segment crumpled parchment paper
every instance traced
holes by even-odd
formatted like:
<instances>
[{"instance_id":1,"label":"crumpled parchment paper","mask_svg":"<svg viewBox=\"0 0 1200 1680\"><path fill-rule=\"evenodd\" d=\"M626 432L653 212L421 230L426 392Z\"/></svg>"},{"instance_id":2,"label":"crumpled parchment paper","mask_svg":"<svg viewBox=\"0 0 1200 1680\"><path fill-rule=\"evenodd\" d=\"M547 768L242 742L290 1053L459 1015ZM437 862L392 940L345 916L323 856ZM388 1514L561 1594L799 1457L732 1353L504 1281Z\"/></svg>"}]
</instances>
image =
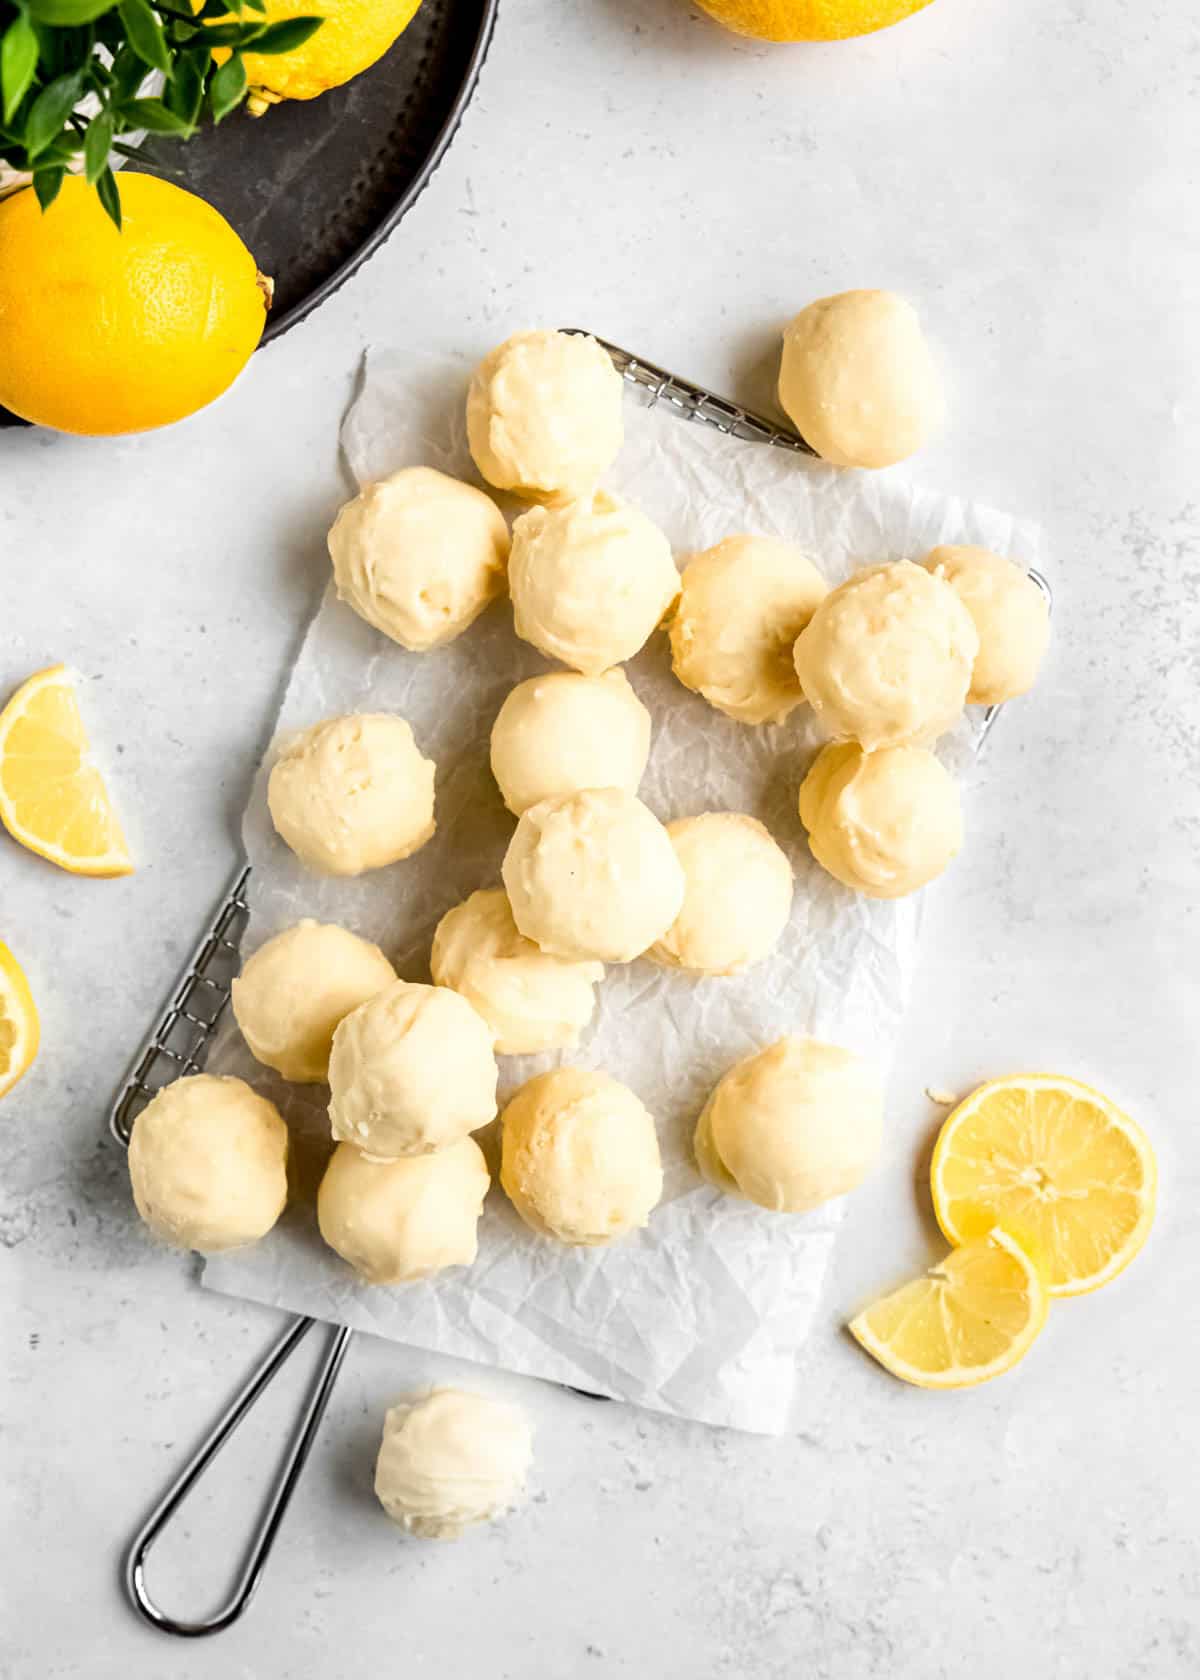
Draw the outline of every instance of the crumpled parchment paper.
<instances>
[{"instance_id":1,"label":"crumpled parchment paper","mask_svg":"<svg viewBox=\"0 0 1200 1680\"><path fill-rule=\"evenodd\" d=\"M666 1173L665 1195L645 1231L608 1249L574 1250L532 1236L494 1185L482 1219L477 1263L414 1286L367 1288L318 1238L311 1194L329 1147L324 1087L288 1087L251 1058L227 1018L208 1067L247 1078L279 1103L294 1131L298 1187L282 1224L259 1246L208 1260L205 1286L708 1423L776 1434L786 1428L798 1354L813 1321L843 1204L802 1216L774 1216L705 1187L691 1161L691 1130L710 1088L733 1061L789 1031L808 1031L850 1046L887 1069L911 987L921 900L876 903L855 897L816 867L808 854L796 808L798 785L818 741L806 708L782 725L756 730L728 720L674 680L661 632L627 670L656 723L642 798L664 819L721 807L757 814L789 853L797 876L791 929L771 958L739 978L695 980L643 962L608 968L593 1025L573 1053L501 1060L501 1102L526 1078L563 1058L606 1069L630 1085L657 1117ZM278 736L339 712L393 708L410 720L423 751L437 760L437 836L413 859L349 882L310 875L274 835L264 800L269 753L244 817L253 912L247 950L304 915L339 922L382 944L406 979L427 980L430 939L440 915L476 887L494 884L513 825L488 771L489 728L508 689L548 663L513 635L508 601L498 602L455 644L427 655L410 655L361 621L330 590L310 627L280 711ZM834 582L862 563L918 555L937 542L976 542L1035 564L1037 530L1008 516L913 488L897 475L838 472L774 447L731 439L626 392L626 443L605 485L637 503L664 529L680 557L740 530L775 534L802 544ZM464 443L463 398L471 364L404 351L370 354L362 389L343 426L343 448L360 483L419 462L477 480ZM961 769L971 759L971 724L946 749ZM495 1127L480 1137L495 1167Z\"/></svg>"}]
</instances>

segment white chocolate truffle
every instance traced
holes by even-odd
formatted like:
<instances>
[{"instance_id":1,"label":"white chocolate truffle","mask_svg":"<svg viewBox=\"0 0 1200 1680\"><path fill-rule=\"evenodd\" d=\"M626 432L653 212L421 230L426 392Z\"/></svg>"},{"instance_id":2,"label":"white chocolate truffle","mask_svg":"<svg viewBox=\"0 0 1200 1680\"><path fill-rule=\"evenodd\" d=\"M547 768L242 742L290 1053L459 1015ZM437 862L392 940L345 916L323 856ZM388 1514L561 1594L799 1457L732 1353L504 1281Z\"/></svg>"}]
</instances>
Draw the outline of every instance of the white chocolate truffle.
<instances>
[{"instance_id":1,"label":"white chocolate truffle","mask_svg":"<svg viewBox=\"0 0 1200 1680\"><path fill-rule=\"evenodd\" d=\"M960 798L954 778L928 749L913 746L887 747L868 754L856 743L829 743L819 754L800 788L799 811L814 857L834 877L857 892L876 899L898 898L915 891L939 875L961 848L963 834Z\"/></svg>"},{"instance_id":2,"label":"white chocolate truffle","mask_svg":"<svg viewBox=\"0 0 1200 1680\"><path fill-rule=\"evenodd\" d=\"M622 381L606 351L591 337L544 330L516 334L495 349L476 367L467 396L467 429L470 451L483 477L494 486L531 498L571 498L589 493L611 465L622 444Z\"/></svg>"},{"instance_id":3,"label":"white chocolate truffle","mask_svg":"<svg viewBox=\"0 0 1200 1680\"><path fill-rule=\"evenodd\" d=\"M342 507L329 534L328 543L338 595L367 622L410 651L421 652L440 646L460 635L504 588L510 540L504 516L489 496L480 489L428 467L410 467L368 486Z\"/></svg>"},{"instance_id":4,"label":"white chocolate truffle","mask_svg":"<svg viewBox=\"0 0 1200 1680\"><path fill-rule=\"evenodd\" d=\"M855 290L815 301L799 313L785 329L778 390L780 402L804 440L826 461L842 467L881 468L902 461L920 449L942 423L944 404L941 379L911 304L894 294L876 290Z\"/></svg>"},{"instance_id":5,"label":"white chocolate truffle","mask_svg":"<svg viewBox=\"0 0 1200 1680\"><path fill-rule=\"evenodd\" d=\"M348 1141L377 1161L441 1150L492 1121L497 1112L496 1093L498 1072L492 1046L492 1030L464 997L444 987L415 984L399 980L358 1007L335 1030L329 1068L331 1130L335 1139Z\"/></svg>"},{"instance_id":6,"label":"white chocolate truffle","mask_svg":"<svg viewBox=\"0 0 1200 1680\"><path fill-rule=\"evenodd\" d=\"M974 664L967 701L986 705L999 704L1026 693L1034 684L1049 641L1050 623L1049 604L1042 591L1018 564L986 549L974 546L944 545L932 549L921 564L948 583L969 611L979 635L979 651Z\"/></svg>"},{"instance_id":7,"label":"white chocolate truffle","mask_svg":"<svg viewBox=\"0 0 1200 1680\"><path fill-rule=\"evenodd\" d=\"M824 727L833 737L855 739L867 750L889 745L929 744L954 725L962 712L980 642L972 617L948 583L909 561L864 568L825 598L796 642L795 665L805 694Z\"/></svg>"},{"instance_id":8,"label":"white chocolate truffle","mask_svg":"<svg viewBox=\"0 0 1200 1680\"><path fill-rule=\"evenodd\" d=\"M734 975L769 954L790 919L794 881L788 859L762 823L742 813L717 812L676 820L666 827L685 876L686 888L682 909L669 930L647 953L658 962L700 974Z\"/></svg>"},{"instance_id":9,"label":"white chocolate truffle","mask_svg":"<svg viewBox=\"0 0 1200 1680\"><path fill-rule=\"evenodd\" d=\"M518 929L545 951L562 957L618 963L634 960L667 932L683 906L685 878L665 828L636 797L620 789L599 789L540 802L522 815L503 862L502 876Z\"/></svg>"},{"instance_id":10,"label":"white chocolate truffle","mask_svg":"<svg viewBox=\"0 0 1200 1680\"><path fill-rule=\"evenodd\" d=\"M491 1178L482 1152L472 1137L466 1137L435 1153L382 1162L372 1161L348 1143L340 1143L332 1154L320 1184L317 1201L318 1223L323 1240L369 1283L384 1286L418 1281L448 1267L471 1264L477 1255L477 1226Z\"/></svg>"},{"instance_id":11,"label":"white chocolate truffle","mask_svg":"<svg viewBox=\"0 0 1200 1680\"><path fill-rule=\"evenodd\" d=\"M643 513L601 492L593 498L550 508L539 506L527 510L514 522L509 575L516 633L547 656L591 676L635 656L661 622L679 593L679 577L667 538Z\"/></svg>"},{"instance_id":12,"label":"white chocolate truffle","mask_svg":"<svg viewBox=\"0 0 1200 1680\"><path fill-rule=\"evenodd\" d=\"M804 699L793 661L793 645L829 588L811 560L797 547L774 538L743 535L730 537L687 561L683 571L680 598L670 628L673 670L680 681L734 720L753 725L781 722Z\"/></svg>"},{"instance_id":13,"label":"white chocolate truffle","mask_svg":"<svg viewBox=\"0 0 1200 1680\"><path fill-rule=\"evenodd\" d=\"M284 1209L287 1193L288 1129L274 1105L240 1079L200 1075L178 1079L161 1089L134 1121L127 1156L134 1202L143 1221L157 1237L176 1248L212 1254L250 1244L269 1233Z\"/></svg>"},{"instance_id":14,"label":"white chocolate truffle","mask_svg":"<svg viewBox=\"0 0 1200 1680\"><path fill-rule=\"evenodd\" d=\"M558 672L533 677L513 688L501 707L491 733L491 767L507 807L517 815L542 800L596 787L618 787L636 794L649 756L652 720L622 670L614 669L594 678L574 672Z\"/></svg>"},{"instance_id":15,"label":"white chocolate truffle","mask_svg":"<svg viewBox=\"0 0 1200 1680\"><path fill-rule=\"evenodd\" d=\"M716 1186L777 1212L803 1212L855 1188L877 1159L882 1134L883 1094L878 1075L848 1050L810 1038L789 1036L734 1065L715 1087L696 1129L695 1148L700 1171Z\"/></svg>"},{"instance_id":16,"label":"white chocolate truffle","mask_svg":"<svg viewBox=\"0 0 1200 1680\"><path fill-rule=\"evenodd\" d=\"M538 1234L572 1245L601 1246L645 1224L662 1195L663 1176L654 1120L631 1090L604 1073L563 1066L529 1080L503 1110L501 1182L521 1218Z\"/></svg>"},{"instance_id":17,"label":"white chocolate truffle","mask_svg":"<svg viewBox=\"0 0 1200 1680\"><path fill-rule=\"evenodd\" d=\"M495 1053L509 1055L532 1054L573 1045L592 1016L595 1004L594 986L605 976L600 962L569 960L545 952L518 932L506 894L502 889L478 890L443 916L434 936L431 964L434 981L463 995L493 1031Z\"/></svg>"},{"instance_id":18,"label":"white chocolate truffle","mask_svg":"<svg viewBox=\"0 0 1200 1680\"><path fill-rule=\"evenodd\" d=\"M268 805L276 831L301 860L319 873L351 877L408 857L433 837L435 764L421 755L408 722L396 715L383 713L340 716L311 726L286 744L268 779Z\"/></svg>"},{"instance_id":19,"label":"white chocolate truffle","mask_svg":"<svg viewBox=\"0 0 1200 1680\"><path fill-rule=\"evenodd\" d=\"M402 1401L387 1411L375 1477L375 1492L388 1516L409 1533L427 1539L456 1539L469 1527L494 1520L519 1502L532 1461L532 1430L524 1411L504 1401L452 1388L438 1388L422 1398Z\"/></svg>"},{"instance_id":20,"label":"white chocolate truffle","mask_svg":"<svg viewBox=\"0 0 1200 1680\"><path fill-rule=\"evenodd\" d=\"M396 980L395 970L378 946L337 925L304 920L269 939L250 956L231 988L231 1010L254 1058L292 1082L317 1083L326 1080L333 1033L340 1021L355 1008Z\"/></svg>"}]
</instances>

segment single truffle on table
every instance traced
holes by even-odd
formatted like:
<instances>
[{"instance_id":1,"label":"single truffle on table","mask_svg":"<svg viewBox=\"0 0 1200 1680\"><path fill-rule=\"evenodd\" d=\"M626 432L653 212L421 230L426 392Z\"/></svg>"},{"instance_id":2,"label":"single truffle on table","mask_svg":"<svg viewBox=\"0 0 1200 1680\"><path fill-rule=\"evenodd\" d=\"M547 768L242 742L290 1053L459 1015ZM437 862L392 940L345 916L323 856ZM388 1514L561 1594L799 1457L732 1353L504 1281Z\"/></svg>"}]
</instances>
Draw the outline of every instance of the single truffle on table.
<instances>
[{"instance_id":1,"label":"single truffle on table","mask_svg":"<svg viewBox=\"0 0 1200 1680\"><path fill-rule=\"evenodd\" d=\"M301 860L318 873L351 877L405 859L423 846L435 833L434 800L435 764L420 753L409 723L392 713L352 714L321 721L286 741L269 776L267 797L271 818L280 837Z\"/></svg>"},{"instance_id":2,"label":"single truffle on table","mask_svg":"<svg viewBox=\"0 0 1200 1680\"><path fill-rule=\"evenodd\" d=\"M924 748L908 746L882 748L867 754L856 742L830 743L818 755L800 788L799 811L814 857L834 877L857 892L876 899L897 899L921 888L942 873L961 847L963 834L961 805L957 784L935 755Z\"/></svg>"},{"instance_id":3,"label":"single truffle on table","mask_svg":"<svg viewBox=\"0 0 1200 1680\"><path fill-rule=\"evenodd\" d=\"M434 935L431 959L432 976L437 985L452 988L466 998L492 1030L497 1055L533 1054L573 1045L594 1014L596 985L604 978L604 967L598 961L566 959L545 952L518 931L504 889L478 890L443 916Z\"/></svg>"},{"instance_id":4,"label":"single truffle on table","mask_svg":"<svg viewBox=\"0 0 1200 1680\"><path fill-rule=\"evenodd\" d=\"M740 812L712 812L671 822L666 829L686 880L684 903L674 923L647 954L657 962L700 974L724 976L736 974L768 955L787 926L793 899L793 876L788 858L762 823Z\"/></svg>"},{"instance_id":5,"label":"single truffle on table","mask_svg":"<svg viewBox=\"0 0 1200 1680\"><path fill-rule=\"evenodd\" d=\"M944 545L930 550L921 564L949 584L970 613L978 632L979 650L973 666L968 702L986 705L1000 704L1024 694L1033 686L1049 642L1050 618L1048 598L1025 570L1009 559L976 546Z\"/></svg>"},{"instance_id":6,"label":"single truffle on table","mask_svg":"<svg viewBox=\"0 0 1200 1680\"><path fill-rule=\"evenodd\" d=\"M619 963L634 960L667 932L683 905L686 879L665 828L635 796L619 789L598 789L540 802L523 813L505 857L501 873L517 928L545 951L561 957Z\"/></svg>"},{"instance_id":7,"label":"single truffle on table","mask_svg":"<svg viewBox=\"0 0 1200 1680\"><path fill-rule=\"evenodd\" d=\"M513 526L509 576L516 633L547 656L587 675L598 675L637 654L664 618L679 594L679 577L667 538L642 512L600 491L593 496L555 507L533 507L518 517Z\"/></svg>"},{"instance_id":8,"label":"single truffle on table","mask_svg":"<svg viewBox=\"0 0 1200 1680\"><path fill-rule=\"evenodd\" d=\"M942 382L912 306L897 295L881 290L855 290L817 300L799 313L785 329L778 387L779 401L802 437L824 460L841 467L882 468L906 459L920 449L941 424L944 411Z\"/></svg>"},{"instance_id":9,"label":"single truffle on table","mask_svg":"<svg viewBox=\"0 0 1200 1680\"><path fill-rule=\"evenodd\" d=\"M851 1190L865 1177L878 1156L882 1132L883 1092L877 1073L848 1050L806 1037L789 1036L735 1064L717 1084L698 1122L694 1149L701 1172L714 1186L776 1212L804 1212Z\"/></svg>"},{"instance_id":10,"label":"single truffle on table","mask_svg":"<svg viewBox=\"0 0 1200 1680\"><path fill-rule=\"evenodd\" d=\"M970 614L948 583L912 562L901 561L866 567L830 593L818 607L795 645L795 665L804 693L827 732L837 738L856 740L866 749L905 744L931 744L961 717L980 640Z\"/></svg>"},{"instance_id":11,"label":"single truffle on table","mask_svg":"<svg viewBox=\"0 0 1200 1680\"><path fill-rule=\"evenodd\" d=\"M481 473L490 484L528 498L567 499L588 494L612 464L623 442L622 405L623 382L607 352L591 337L548 330L517 333L488 354L473 373L468 392L466 414L469 449Z\"/></svg>"},{"instance_id":12,"label":"single truffle on table","mask_svg":"<svg viewBox=\"0 0 1200 1680\"><path fill-rule=\"evenodd\" d=\"M276 1107L239 1079L201 1074L176 1080L159 1091L134 1122L128 1150L128 1165L134 1201L142 1220L157 1237L175 1248L215 1253L247 1245L266 1235L282 1213L287 1197L288 1131Z\"/></svg>"},{"instance_id":13,"label":"single truffle on table","mask_svg":"<svg viewBox=\"0 0 1200 1680\"><path fill-rule=\"evenodd\" d=\"M543 799L570 794L588 788L615 787L636 793L648 760L651 736L651 716L620 669L610 669L598 677L563 671L536 676L516 685L503 702L490 735L491 768L507 807L517 816Z\"/></svg>"},{"instance_id":14,"label":"single truffle on table","mask_svg":"<svg viewBox=\"0 0 1200 1680\"><path fill-rule=\"evenodd\" d=\"M595 1246L606 1244L646 1224L662 1193L663 1175L654 1120L632 1091L604 1073L562 1066L528 1081L509 1102L503 1113L501 1183L521 1217L536 1233L570 1245Z\"/></svg>"},{"instance_id":15,"label":"single truffle on table","mask_svg":"<svg viewBox=\"0 0 1200 1680\"><path fill-rule=\"evenodd\" d=\"M465 997L448 988L397 981L349 1014L335 1030L329 1068L331 1130L335 1138L351 1143L375 1160L388 1160L443 1149L489 1123L496 1115L497 1070L491 1029Z\"/></svg>"},{"instance_id":16,"label":"single truffle on table","mask_svg":"<svg viewBox=\"0 0 1200 1680\"><path fill-rule=\"evenodd\" d=\"M406 1531L423 1539L457 1539L467 1528L494 1520L519 1502L532 1461L532 1432L524 1411L501 1400L453 1388L437 1388L424 1397L400 1401L387 1412L375 1475L375 1492L388 1516Z\"/></svg>"},{"instance_id":17,"label":"single truffle on table","mask_svg":"<svg viewBox=\"0 0 1200 1680\"><path fill-rule=\"evenodd\" d=\"M304 920L269 939L249 957L231 987L231 1010L254 1058L292 1082L317 1083L326 1080L334 1030L347 1014L397 979L393 967L378 946L337 925Z\"/></svg>"},{"instance_id":18,"label":"single truffle on table","mask_svg":"<svg viewBox=\"0 0 1200 1680\"><path fill-rule=\"evenodd\" d=\"M477 1225L491 1179L484 1157L474 1138L466 1137L435 1152L391 1161L372 1161L351 1145L341 1142L330 1157L316 1199L321 1238L369 1284L384 1286L419 1281L448 1267L472 1264L477 1255Z\"/></svg>"},{"instance_id":19,"label":"single truffle on table","mask_svg":"<svg viewBox=\"0 0 1200 1680\"><path fill-rule=\"evenodd\" d=\"M510 541L507 525L498 507L483 490L428 467L409 467L366 487L340 510L327 538L338 595L367 622L410 651L423 652L443 645L460 635L504 588Z\"/></svg>"},{"instance_id":20,"label":"single truffle on table","mask_svg":"<svg viewBox=\"0 0 1200 1680\"><path fill-rule=\"evenodd\" d=\"M829 588L812 561L800 548L774 538L738 534L690 558L683 567L680 597L670 625L673 670L681 682L731 718L750 725L782 722L804 698L793 660L794 643Z\"/></svg>"}]
</instances>

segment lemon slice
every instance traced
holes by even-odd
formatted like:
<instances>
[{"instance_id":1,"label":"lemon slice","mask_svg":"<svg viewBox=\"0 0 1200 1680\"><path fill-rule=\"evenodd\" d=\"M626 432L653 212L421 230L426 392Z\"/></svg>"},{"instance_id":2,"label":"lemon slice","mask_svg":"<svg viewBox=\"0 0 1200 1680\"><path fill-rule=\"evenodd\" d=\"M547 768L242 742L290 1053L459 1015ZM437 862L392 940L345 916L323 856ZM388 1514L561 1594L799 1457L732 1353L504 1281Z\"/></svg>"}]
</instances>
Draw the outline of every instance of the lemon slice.
<instances>
[{"instance_id":1,"label":"lemon slice","mask_svg":"<svg viewBox=\"0 0 1200 1680\"><path fill-rule=\"evenodd\" d=\"M0 714L0 820L16 840L42 857L77 875L112 877L130 874L133 868L126 842L100 773L91 765L88 742L71 676L61 664L32 676L15 694Z\"/></svg>"},{"instance_id":2,"label":"lemon slice","mask_svg":"<svg viewBox=\"0 0 1200 1680\"><path fill-rule=\"evenodd\" d=\"M1024 1355L1045 1324L1049 1295L1037 1267L1017 1242L1005 1232L997 1230L957 1247L923 1276L875 1302L848 1325L858 1342L892 1374L910 1383L927 1388L955 1389L976 1385L1011 1370Z\"/></svg>"},{"instance_id":3,"label":"lemon slice","mask_svg":"<svg viewBox=\"0 0 1200 1680\"><path fill-rule=\"evenodd\" d=\"M1102 1094L1070 1078L1048 1075L1024 1075L991 1082L974 1091L946 1120L934 1151L931 1170L933 1201L938 1222L948 1239L956 1244L1002 1224L1038 1258L1052 1296L1074 1296L1097 1288L1118 1274L1142 1248L1153 1222L1157 1176L1153 1149L1142 1130Z\"/></svg>"},{"instance_id":4,"label":"lemon slice","mask_svg":"<svg viewBox=\"0 0 1200 1680\"><path fill-rule=\"evenodd\" d=\"M0 1099L8 1093L33 1063L38 1050L40 1035L38 1016L27 980L20 966L6 945L0 941Z\"/></svg>"}]
</instances>

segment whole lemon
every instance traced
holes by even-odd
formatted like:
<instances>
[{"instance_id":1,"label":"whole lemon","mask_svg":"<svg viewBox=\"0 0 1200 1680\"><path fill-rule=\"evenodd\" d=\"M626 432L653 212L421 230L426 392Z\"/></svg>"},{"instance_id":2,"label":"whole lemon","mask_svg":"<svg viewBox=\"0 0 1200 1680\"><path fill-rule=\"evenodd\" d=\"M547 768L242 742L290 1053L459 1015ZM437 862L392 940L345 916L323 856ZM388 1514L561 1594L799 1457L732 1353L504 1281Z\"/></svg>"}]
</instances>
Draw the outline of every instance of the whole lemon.
<instances>
[{"instance_id":1,"label":"whole lemon","mask_svg":"<svg viewBox=\"0 0 1200 1680\"><path fill-rule=\"evenodd\" d=\"M867 34L891 26L924 8L932 0L696 0L703 9L732 31L764 40L781 42L835 40Z\"/></svg>"},{"instance_id":2,"label":"whole lemon","mask_svg":"<svg viewBox=\"0 0 1200 1680\"><path fill-rule=\"evenodd\" d=\"M119 178L123 228L115 228L91 187L71 176L45 213L30 188L0 203L0 404L30 421L66 432L97 435L137 432L173 422L207 405L231 385L258 344L265 322L270 290L248 250L219 212L197 196L156 177L124 171Z\"/></svg>"},{"instance_id":3,"label":"whole lemon","mask_svg":"<svg viewBox=\"0 0 1200 1680\"><path fill-rule=\"evenodd\" d=\"M356 77L383 56L413 19L421 0L266 0L265 18L269 25L298 16L322 16L322 26L302 45L282 54L255 54L251 48L242 56L250 90L248 109L257 116L269 105L284 100L309 100ZM218 48L213 57L224 60L229 50Z\"/></svg>"}]
</instances>

